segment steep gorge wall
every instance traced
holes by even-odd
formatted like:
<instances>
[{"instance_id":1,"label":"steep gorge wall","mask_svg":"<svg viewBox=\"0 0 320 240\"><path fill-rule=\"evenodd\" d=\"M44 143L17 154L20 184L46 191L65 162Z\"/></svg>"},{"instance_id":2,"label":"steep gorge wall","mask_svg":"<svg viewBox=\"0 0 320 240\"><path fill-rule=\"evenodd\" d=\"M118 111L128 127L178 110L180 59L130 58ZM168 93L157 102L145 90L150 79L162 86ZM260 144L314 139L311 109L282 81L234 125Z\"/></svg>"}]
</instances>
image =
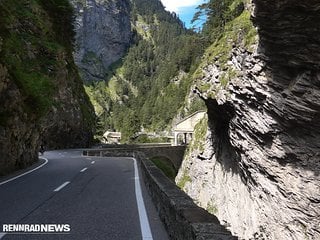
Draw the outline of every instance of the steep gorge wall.
<instances>
[{"instance_id":1,"label":"steep gorge wall","mask_svg":"<svg viewBox=\"0 0 320 240\"><path fill-rule=\"evenodd\" d=\"M76 64L80 71L83 80L87 82L106 80L106 74L109 66L120 59L124 54L130 44L131 38L130 5L128 0L115 1L111 0L70 0L70 1L74 7L76 16L75 22L76 38L76 46L74 56Z\"/></svg>"},{"instance_id":2,"label":"steep gorge wall","mask_svg":"<svg viewBox=\"0 0 320 240\"><path fill-rule=\"evenodd\" d=\"M70 6L67 1L59 1L59 6L51 1L8 1L0 2L0 100L1 104L0 113L0 175L5 174L19 168L25 167L38 160L38 150L40 143L45 141L48 148L88 146L92 139L94 120L94 114L93 109L85 93L72 56L72 39Z\"/></svg>"},{"instance_id":3,"label":"steep gorge wall","mask_svg":"<svg viewBox=\"0 0 320 240\"><path fill-rule=\"evenodd\" d=\"M252 4L246 5L246 10L251 12L253 21L258 30L258 45L245 45L246 37L239 28L235 39L228 39L232 46L224 63L221 59L226 55L215 55L212 61L202 67L202 76L198 81L196 90L206 103L208 110L208 132L202 136L203 148L196 142L191 146L176 180L198 204L214 214L238 236L245 239L320 239L320 233L320 103L320 31L319 27L320 5L318 1L283 0L279 1L255 0Z\"/></svg>"}]
</instances>

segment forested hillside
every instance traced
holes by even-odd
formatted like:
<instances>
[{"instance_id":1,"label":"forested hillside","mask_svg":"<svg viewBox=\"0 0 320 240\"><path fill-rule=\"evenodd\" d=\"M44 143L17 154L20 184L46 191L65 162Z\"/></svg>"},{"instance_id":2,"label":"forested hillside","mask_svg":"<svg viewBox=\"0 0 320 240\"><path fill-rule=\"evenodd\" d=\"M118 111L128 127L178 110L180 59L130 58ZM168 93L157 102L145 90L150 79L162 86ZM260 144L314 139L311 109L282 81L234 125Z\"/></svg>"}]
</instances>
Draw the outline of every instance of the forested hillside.
<instances>
[{"instance_id":1,"label":"forested hillside","mask_svg":"<svg viewBox=\"0 0 320 240\"><path fill-rule=\"evenodd\" d=\"M100 119L101 130L114 130L122 132L124 141L129 140L136 133L143 129L150 132L159 132L167 128L173 119L184 106L186 97L189 93L192 82L192 76L207 44L207 40L194 32L187 30L175 14L165 11L160 1L156 0L134 0L131 9L132 35L131 46L124 57L109 68L105 81L96 82L86 88L95 106ZM197 102L188 107L190 112L198 109Z\"/></svg>"}]
</instances>

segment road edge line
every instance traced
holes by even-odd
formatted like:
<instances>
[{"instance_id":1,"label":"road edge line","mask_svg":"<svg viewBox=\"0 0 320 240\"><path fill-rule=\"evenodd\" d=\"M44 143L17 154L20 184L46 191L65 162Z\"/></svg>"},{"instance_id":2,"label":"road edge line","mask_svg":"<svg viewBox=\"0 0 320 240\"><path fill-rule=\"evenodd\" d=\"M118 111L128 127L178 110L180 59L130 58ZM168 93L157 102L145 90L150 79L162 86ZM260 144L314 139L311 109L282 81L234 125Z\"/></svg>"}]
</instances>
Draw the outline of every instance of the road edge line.
<instances>
[{"instance_id":1,"label":"road edge line","mask_svg":"<svg viewBox=\"0 0 320 240\"><path fill-rule=\"evenodd\" d=\"M9 179L2 182L0 182L0 186L15 180L26 175L31 173L39 169L48 163L48 159L46 158L40 158L45 160L45 162L44 163L37 167L33 169L19 175Z\"/></svg>"},{"instance_id":2,"label":"road edge line","mask_svg":"<svg viewBox=\"0 0 320 240\"><path fill-rule=\"evenodd\" d=\"M153 240L153 236L152 235L150 226L146 210L143 198L142 193L140 182L139 173L137 164L137 160L134 158L131 159L134 161L135 185L135 189L136 201L138 207L138 211L140 223L140 227L142 235L142 239L145 240Z\"/></svg>"}]
</instances>

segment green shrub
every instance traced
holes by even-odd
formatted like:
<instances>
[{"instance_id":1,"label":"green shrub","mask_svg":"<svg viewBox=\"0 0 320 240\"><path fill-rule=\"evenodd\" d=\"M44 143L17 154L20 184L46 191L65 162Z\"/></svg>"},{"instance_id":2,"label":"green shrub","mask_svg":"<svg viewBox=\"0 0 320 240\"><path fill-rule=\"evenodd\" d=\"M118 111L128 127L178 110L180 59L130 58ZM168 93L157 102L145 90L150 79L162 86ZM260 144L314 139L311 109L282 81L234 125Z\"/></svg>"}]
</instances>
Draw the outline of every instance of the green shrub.
<instances>
[{"instance_id":1,"label":"green shrub","mask_svg":"<svg viewBox=\"0 0 320 240\"><path fill-rule=\"evenodd\" d=\"M184 188L186 184L186 183L191 182L191 178L188 173L187 169L184 169L182 177L181 177L177 183L177 185L180 189L184 189Z\"/></svg>"},{"instance_id":2,"label":"green shrub","mask_svg":"<svg viewBox=\"0 0 320 240\"><path fill-rule=\"evenodd\" d=\"M174 181L175 178L177 173L174 167L170 161L170 160L164 157L155 157L151 158L151 160L167 177L173 181Z\"/></svg>"}]
</instances>

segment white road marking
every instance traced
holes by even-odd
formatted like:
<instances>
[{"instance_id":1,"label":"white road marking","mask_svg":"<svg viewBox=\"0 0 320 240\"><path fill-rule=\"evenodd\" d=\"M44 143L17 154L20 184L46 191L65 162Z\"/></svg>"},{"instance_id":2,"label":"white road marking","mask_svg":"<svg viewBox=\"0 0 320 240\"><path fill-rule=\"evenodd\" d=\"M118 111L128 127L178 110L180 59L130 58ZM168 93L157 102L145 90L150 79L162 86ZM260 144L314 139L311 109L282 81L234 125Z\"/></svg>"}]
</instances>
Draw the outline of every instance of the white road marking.
<instances>
[{"instance_id":1,"label":"white road marking","mask_svg":"<svg viewBox=\"0 0 320 240\"><path fill-rule=\"evenodd\" d=\"M88 168L84 168L79 172L85 172L87 169Z\"/></svg>"},{"instance_id":2,"label":"white road marking","mask_svg":"<svg viewBox=\"0 0 320 240\"><path fill-rule=\"evenodd\" d=\"M95 161L92 161L91 164L95 164Z\"/></svg>"},{"instance_id":3,"label":"white road marking","mask_svg":"<svg viewBox=\"0 0 320 240\"><path fill-rule=\"evenodd\" d=\"M6 234L7 233L0 232L0 239L2 239Z\"/></svg>"},{"instance_id":4,"label":"white road marking","mask_svg":"<svg viewBox=\"0 0 320 240\"><path fill-rule=\"evenodd\" d=\"M45 162L39 166L35 168L20 175L19 175L7 180L0 183L0 186L4 184L8 183L21 177L33 172L34 171L35 171L42 167L48 163L48 159L44 158L41 158L45 160Z\"/></svg>"},{"instance_id":5,"label":"white road marking","mask_svg":"<svg viewBox=\"0 0 320 240\"><path fill-rule=\"evenodd\" d=\"M64 183L60 186L54 190L54 192L58 192L59 191L70 183L69 181L68 181Z\"/></svg>"},{"instance_id":6,"label":"white road marking","mask_svg":"<svg viewBox=\"0 0 320 240\"><path fill-rule=\"evenodd\" d=\"M132 158L134 162L135 183L135 190L136 198L138 209L140 224L140 226L142 234L142 239L145 240L153 240L153 239L146 211L141 189L139 175L136 159L134 158Z\"/></svg>"}]
</instances>

